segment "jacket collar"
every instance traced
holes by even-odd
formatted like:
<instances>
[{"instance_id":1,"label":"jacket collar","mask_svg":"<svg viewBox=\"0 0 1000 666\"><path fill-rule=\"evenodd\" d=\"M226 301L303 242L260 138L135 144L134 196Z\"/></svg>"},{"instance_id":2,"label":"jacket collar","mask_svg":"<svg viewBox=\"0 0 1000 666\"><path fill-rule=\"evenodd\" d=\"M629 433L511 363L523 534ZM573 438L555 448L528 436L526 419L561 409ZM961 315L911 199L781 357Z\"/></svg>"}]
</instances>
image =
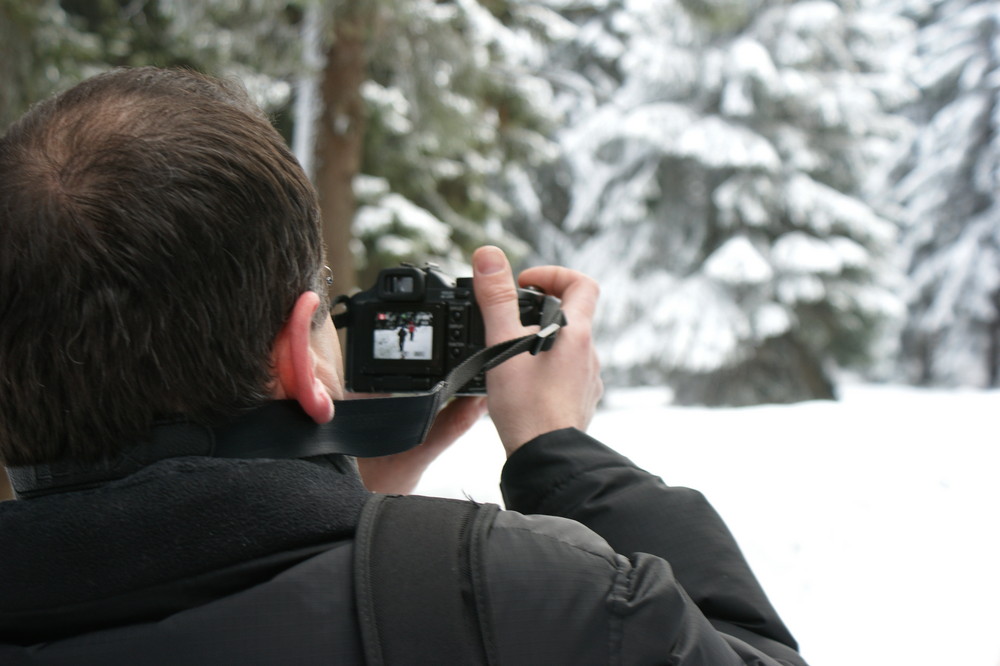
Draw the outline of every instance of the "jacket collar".
<instances>
[{"instance_id":1,"label":"jacket collar","mask_svg":"<svg viewBox=\"0 0 1000 666\"><path fill-rule=\"evenodd\" d=\"M147 465L126 478L76 492L58 492L33 499L0 503L0 628L0 644L46 641L107 627L157 619L269 579L285 568L320 553L353 535L362 507L369 496L355 471L328 464L331 460L247 460L189 456L167 458Z\"/></svg>"}]
</instances>

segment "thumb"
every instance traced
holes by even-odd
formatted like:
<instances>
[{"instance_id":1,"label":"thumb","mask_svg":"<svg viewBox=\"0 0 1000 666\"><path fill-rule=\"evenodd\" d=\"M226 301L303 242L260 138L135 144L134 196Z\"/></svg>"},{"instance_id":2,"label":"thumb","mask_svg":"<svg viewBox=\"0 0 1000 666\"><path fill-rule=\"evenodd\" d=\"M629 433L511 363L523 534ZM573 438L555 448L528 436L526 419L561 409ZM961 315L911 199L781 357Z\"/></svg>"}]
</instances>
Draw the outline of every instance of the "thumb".
<instances>
[{"instance_id":1,"label":"thumb","mask_svg":"<svg viewBox=\"0 0 1000 666\"><path fill-rule=\"evenodd\" d=\"M498 247L486 246L478 249L472 256L475 297L481 311L485 328L485 342L489 346L524 335L524 328L521 324L517 293L511 267L504 253Z\"/></svg>"}]
</instances>

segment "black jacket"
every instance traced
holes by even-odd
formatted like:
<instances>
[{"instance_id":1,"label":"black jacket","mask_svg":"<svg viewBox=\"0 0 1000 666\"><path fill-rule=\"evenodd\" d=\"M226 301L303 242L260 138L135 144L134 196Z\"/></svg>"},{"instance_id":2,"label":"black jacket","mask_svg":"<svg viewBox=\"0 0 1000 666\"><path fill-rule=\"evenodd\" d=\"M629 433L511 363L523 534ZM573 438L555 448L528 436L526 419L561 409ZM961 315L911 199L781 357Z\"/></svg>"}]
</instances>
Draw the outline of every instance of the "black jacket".
<instances>
[{"instance_id":1,"label":"black jacket","mask_svg":"<svg viewBox=\"0 0 1000 666\"><path fill-rule=\"evenodd\" d=\"M363 663L352 586L352 535L367 494L350 465L338 458L308 461L241 460L183 457L158 461L123 479L97 488L0 504L0 664L42 664ZM502 487L509 511L499 513L489 537L486 555L488 617L502 664L674 664L716 666L731 664L803 664L794 642L757 583L724 524L698 492L666 485L579 431L565 429L535 439L512 456L503 470Z\"/></svg>"}]
</instances>

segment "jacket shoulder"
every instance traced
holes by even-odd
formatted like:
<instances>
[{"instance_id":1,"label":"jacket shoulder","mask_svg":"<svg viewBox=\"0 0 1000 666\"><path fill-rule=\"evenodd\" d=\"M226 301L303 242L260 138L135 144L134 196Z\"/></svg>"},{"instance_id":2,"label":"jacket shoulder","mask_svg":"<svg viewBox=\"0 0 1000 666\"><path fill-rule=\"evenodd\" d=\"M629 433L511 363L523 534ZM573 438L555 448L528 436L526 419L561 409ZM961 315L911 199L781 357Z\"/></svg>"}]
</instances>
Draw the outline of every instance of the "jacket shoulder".
<instances>
[{"instance_id":1,"label":"jacket shoulder","mask_svg":"<svg viewBox=\"0 0 1000 666\"><path fill-rule=\"evenodd\" d=\"M524 515L506 510L497 515L489 536L485 557L489 615L501 664L661 664L667 662L689 666L738 666L744 664L776 665L787 662L775 660L731 635L718 631L678 583L667 560L641 552L627 557L614 551L603 538L575 520L545 515ZM798 664L797 655L789 650L793 663Z\"/></svg>"}]
</instances>

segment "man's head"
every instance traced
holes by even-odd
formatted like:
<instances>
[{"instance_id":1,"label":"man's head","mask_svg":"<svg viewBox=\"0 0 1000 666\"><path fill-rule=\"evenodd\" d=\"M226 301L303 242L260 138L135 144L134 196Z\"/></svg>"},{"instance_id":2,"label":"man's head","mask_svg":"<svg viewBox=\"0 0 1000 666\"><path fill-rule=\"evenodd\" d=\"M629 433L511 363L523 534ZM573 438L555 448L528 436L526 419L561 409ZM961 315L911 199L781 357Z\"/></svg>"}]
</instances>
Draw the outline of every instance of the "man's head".
<instances>
[{"instance_id":1,"label":"man's head","mask_svg":"<svg viewBox=\"0 0 1000 666\"><path fill-rule=\"evenodd\" d=\"M323 256L315 192L281 138L239 87L191 73L151 69L117 70L89 80L33 108L0 139L0 459L12 466L70 459L93 460L113 455L159 416L181 413L207 423L263 402L273 395L272 345L301 293L319 286Z\"/></svg>"}]
</instances>

